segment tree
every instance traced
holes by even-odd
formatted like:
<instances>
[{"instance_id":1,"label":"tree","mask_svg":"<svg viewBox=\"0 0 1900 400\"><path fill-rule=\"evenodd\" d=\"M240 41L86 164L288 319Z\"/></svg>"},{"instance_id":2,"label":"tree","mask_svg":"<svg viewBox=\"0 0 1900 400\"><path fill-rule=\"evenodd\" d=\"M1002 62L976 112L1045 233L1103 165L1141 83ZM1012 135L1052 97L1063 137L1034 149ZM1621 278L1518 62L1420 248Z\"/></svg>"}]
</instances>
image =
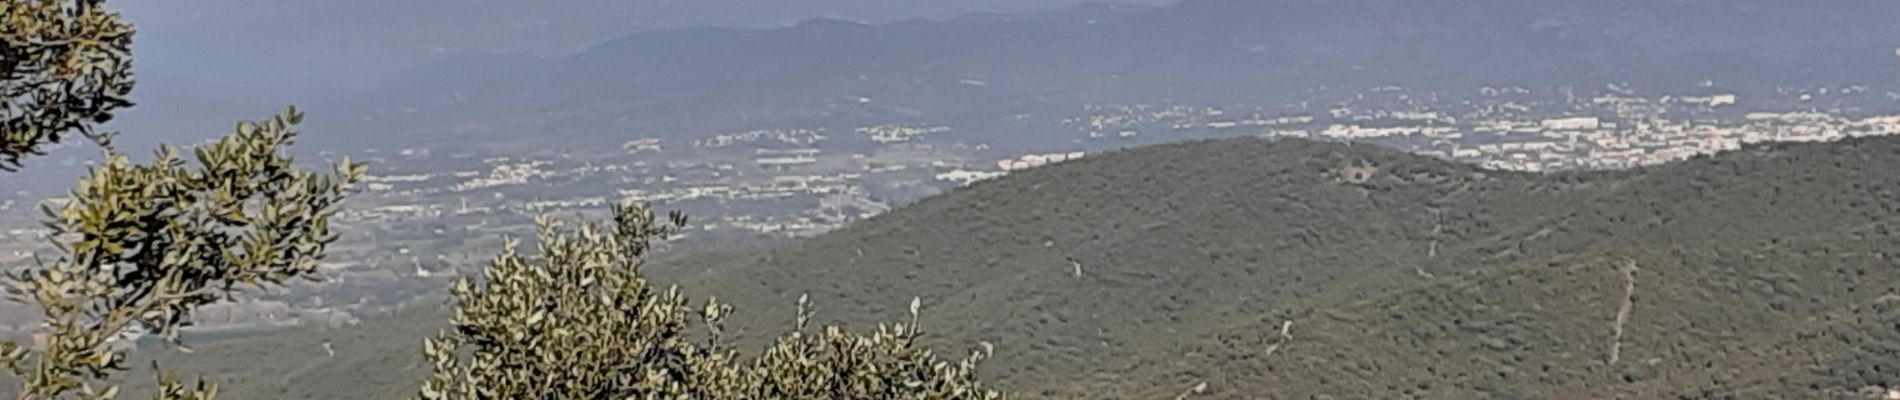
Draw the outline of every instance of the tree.
<instances>
[{"instance_id":1,"label":"tree","mask_svg":"<svg viewBox=\"0 0 1900 400\"><path fill-rule=\"evenodd\" d=\"M463 278L450 289L456 303L452 328L424 341L424 350L434 369L418 393L421 399L608 399L632 398L755 399L786 398L889 399L992 399L1000 397L976 379L976 364L989 354L979 351L959 360L939 360L932 352L916 347L918 301L912 300L910 322L882 326L868 335L849 334L834 325L812 335L804 331L812 309L802 296L795 331L780 337L756 359L744 360L724 340L722 322L733 308L712 299L695 308L676 286L657 290L639 273L643 258L655 242L685 225L685 216L673 213L669 224L660 224L646 206L631 203L614 206L612 227L583 224L568 230L548 218L537 218L539 257L520 255L516 241L509 239L478 282ZM696 341L691 328L697 320L706 330Z\"/></svg>"},{"instance_id":2,"label":"tree","mask_svg":"<svg viewBox=\"0 0 1900 400\"><path fill-rule=\"evenodd\" d=\"M351 185L362 177L366 166L343 160L329 176L298 170L281 150L291 143L302 115L293 109L269 120L240 123L235 132L218 141L193 148L195 166L179 157L176 147L162 147L151 164L136 164L107 144L103 163L78 182L68 201L58 207L44 206L57 259L9 273L7 292L10 300L37 305L45 317L46 340L37 350L11 343L0 343L6 366L23 380L22 398L56 398L75 391L85 397L112 392L110 385L94 391L93 384L113 372L123 370L124 351L113 344L126 330L142 330L175 341L178 328L191 325L190 314L195 308L229 298L244 285L264 290L294 278L311 278L326 246L335 239L328 224ZM167 398L209 398L216 388L201 384L203 391L184 391L191 396ZM162 389L180 391L174 383Z\"/></svg>"},{"instance_id":3,"label":"tree","mask_svg":"<svg viewBox=\"0 0 1900 400\"><path fill-rule=\"evenodd\" d=\"M77 132L92 139L102 148L103 161L79 181L64 204L43 206L57 258L8 272L5 287L8 299L37 306L43 317L43 339L36 346L0 342L0 363L21 381L21 399L111 398L118 388L103 381L124 368L125 342L138 332L153 332L173 343L195 308L229 298L244 285L264 289L292 279L311 277L327 245L334 240L328 221L366 168L345 158L328 176L297 169L283 150L293 142L303 115L293 108L268 120L239 123L235 131L223 139L191 148L194 163L184 160L176 147L161 147L150 164L135 163L111 145L110 136L96 129L118 110L132 105L126 98L133 86L129 48L133 29L97 0L11 0L0 4L0 70L5 74L0 101L0 171L15 172L24 158ZM169 374L161 374L160 399L209 399L216 395L216 386L202 381L187 387Z\"/></svg>"},{"instance_id":4,"label":"tree","mask_svg":"<svg viewBox=\"0 0 1900 400\"><path fill-rule=\"evenodd\" d=\"M117 14L103 9L101 0L11 0L0 3L0 73L5 75L0 87L0 172L10 172L20 168L23 157L42 153L45 145L58 143L74 132L96 137L101 134L94 127L111 119L114 111L133 105L126 99L134 85L130 49L134 29Z\"/></svg>"}]
</instances>

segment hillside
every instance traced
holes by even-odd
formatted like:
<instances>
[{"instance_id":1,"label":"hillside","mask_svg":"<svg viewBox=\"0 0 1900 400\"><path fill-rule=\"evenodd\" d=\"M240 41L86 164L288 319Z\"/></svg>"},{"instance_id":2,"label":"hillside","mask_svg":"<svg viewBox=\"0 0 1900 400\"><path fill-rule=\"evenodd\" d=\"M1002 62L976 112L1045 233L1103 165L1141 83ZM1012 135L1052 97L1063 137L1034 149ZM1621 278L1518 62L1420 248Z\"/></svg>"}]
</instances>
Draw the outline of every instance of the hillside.
<instances>
[{"instance_id":1,"label":"hillside","mask_svg":"<svg viewBox=\"0 0 1900 400\"><path fill-rule=\"evenodd\" d=\"M1488 171L1368 146L1292 141L1216 140L1140 148L1022 172L944 194L823 236L765 251L678 259L652 269L660 280L680 282L697 298L712 293L739 306L740 337L752 341L790 326L792 300L809 291L823 321L874 322L898 318L911 296L921 296L932 347L958 353L992 342L998 356L986 366L1002 386L1032 398L1168 398L1203 381L1214 398L1800 398L1848 397L1865 386L1899 384L1900 267L1892 257L1900 215L1900 138L1765 146L1645 170L1541 175ZM406 393L407 378L420 372L413 350L440 315L422 308L360 328L306 332L203 344L178 366L223 380L234 398L349 398ZM309 360L325 338L335 341L338 357ZM1613 323L1627 306L1619 340Z\"/></svg>"},{"instance_id":2,"label":"hillside","mask_svg":"<svg viewBox=\"0 0 1900 400\"><path fill-rule=\"evenodd\" d=\"M1900 140L1881 140L1760 148L1648 170L1547 175L1491 172L1364 146L1244 140L1164 145L1040 169L940 196L816 239L741 260L712 263L690 286L738 302L763 326L782 326L796 292L809 290L828 316L891 316L908 295L923 296L941 346L991 341L1005 357L992 364L1003 383L1063 398L1114 392L1128 398L1162 397L1205 379L1217 393L1360 398L1401 391L1442 398L1549 396L1669 398L1697 393L1788 389L1797 385L1760 387L1784 379L1849 390L1891 378L1853 375L1881 368L1858 358L1894 339L1891 322L1895 266L1885 251L1894 247L1896 176L1882 172L1900 166ZM1634 261L1636 286L1619 364L1606 365L1611 323L1625 293L1624 260ZM1377 169L1364 184L1338 181L1338 171L1365 161ZM1267 355L1287 320L1294 339Z\"/></svg>"}]
</instances>

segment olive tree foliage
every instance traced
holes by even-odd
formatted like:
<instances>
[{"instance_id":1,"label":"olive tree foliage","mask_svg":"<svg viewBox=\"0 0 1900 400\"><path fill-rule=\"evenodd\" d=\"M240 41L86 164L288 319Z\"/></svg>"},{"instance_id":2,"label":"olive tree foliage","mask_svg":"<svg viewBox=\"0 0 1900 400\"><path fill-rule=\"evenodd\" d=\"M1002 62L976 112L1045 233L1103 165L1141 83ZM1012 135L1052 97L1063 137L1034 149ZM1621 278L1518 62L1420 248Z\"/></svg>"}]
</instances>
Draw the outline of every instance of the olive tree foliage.
<instances>
[{"instance_id":1,"label":"olive tree foliage","mask_svg":"<svg viewBox=\"0 0 1900 400\"><path fill-rule=\"evenodd\" d=\"M523 256L514 240L509 240L478 281L463 278L450 289L456 305L451 328L424 342L424 352L434 368L418 393L421 399L768 399L791 398L866 399L995 399L1000 395L984 387L976 376L976 364L989 354L975 351L967 359L941 360L929 350L918 348L917 301L912 301L910 322L882 326L866 335L852 334L834 326L807 333L811 309L801 296L796 330L778 338L761 355L743 360L724 339L722 322L733 308L712 298L696 306L676 287L658 288L641 276L642 261L654 242L676 232L686 219L676 212L663 224L645 206L630 203L613 207L613 226L584 223L569 229L548 218L538 218L538 257Z\"/></svg>"},{"instance_id":2,"label":"olive tree foliage","mask_svg":"<svg viewBox=\"0 0 1900 400\"><path fill-rule=\"evenodd\" d=\"M105 143L102 162L79 180L64 204L43 206L57 258L10 272L5 289L9 299L37 306L44 316L44 340L36 346L0 342L1 361L22 381L21 398L110 398L116 387L102 384L107 375L124 369L125 350L114 342L127 331L152 332L172 342L179 328L189 326L194 308L224 300L245 287L265 289L296 278L312 278L326 245L335 239L328 224L351 185L362 177L366 166L344 159L330 175L299 170L282 150L291 144L303 115L293 108L268 120L240 123L233 134L193 148L189 163L175 147L161 147L150 164L135 163ZM215 385L186 386L169 377L161 377L160 399L209 399L216 393Z\"/></svg>"},{"instance_id":3,"label":"olive tree foliage","mask_svg":"<svg viewBox=\"0 0 1900 400\"><path fill-rule=\"evenodd\" d=\"M109 120L115 110L131 106L127 98L134 84L130 48L134 29L116 13L103 9L101 0L7 0L0 3L0 73L5 77L0 83L0 172L10 172L21 166L22 158L42 153L45 145L59 142L73 133L96 136L95 125Z\"/></svg>"}]
</instances>

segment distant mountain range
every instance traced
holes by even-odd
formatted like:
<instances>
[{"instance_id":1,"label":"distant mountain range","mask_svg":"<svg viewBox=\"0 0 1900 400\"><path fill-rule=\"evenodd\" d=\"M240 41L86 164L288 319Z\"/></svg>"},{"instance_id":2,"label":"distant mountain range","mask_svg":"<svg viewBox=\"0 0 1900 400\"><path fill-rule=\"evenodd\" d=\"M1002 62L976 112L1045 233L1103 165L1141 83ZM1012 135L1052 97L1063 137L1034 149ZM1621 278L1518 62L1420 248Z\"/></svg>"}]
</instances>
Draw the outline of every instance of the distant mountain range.
<instances>
[{"instance_id":1,"label":"distant mountain range","mask_svg":"<svg viewBox=\"0 0 1900 400\"><path fill-rule=\"evenodd\" d=\"M354 103L349 114L374 120L374 130L401 133L415 139L519 136L519 127L534 127L535 133L578 138L630 131L676 133L816 121L914 119L945 120L1095 102L1170 101L1255 104L1292 100L1313 87L1358 88L1386 85L1469 92L1483 85L1574 86L1595 88L1611 82L1646 87L1688 87L1709 80L1744 92L1814 84L1899 84L1900 3L1882 0L1800 1L1609 0L1605 1L1515 0L1190 0L1165 7L1102 4L1024 15L976 15L945 20L869 25L837 20L815 20L787 28L758 30L704 28L643 33L599 45L574 56L556 59L480 57L439 60L385 83L380 92ZM457 118L476 121L485 127L426 132Z\"/></svg>"}]
</instances>

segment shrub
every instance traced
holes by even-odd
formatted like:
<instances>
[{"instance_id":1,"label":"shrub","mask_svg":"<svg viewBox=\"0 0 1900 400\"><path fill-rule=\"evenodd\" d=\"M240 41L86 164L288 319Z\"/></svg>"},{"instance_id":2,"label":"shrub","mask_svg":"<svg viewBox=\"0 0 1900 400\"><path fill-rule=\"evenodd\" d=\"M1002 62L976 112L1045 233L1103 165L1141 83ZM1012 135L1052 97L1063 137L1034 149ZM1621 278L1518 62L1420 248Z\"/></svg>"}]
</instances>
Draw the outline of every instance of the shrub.
<instances>
[{"instance_id":1,"label":"shrub","mask_svg":"<svg viewBox=\"0 0 1900 400\"><path fill-rule=\"evenodd\" d=\"M662 225L644 205L628 204L613 207L613 226L602 227L588 222L567 230L548 218L537 218L539 257L522 256L514 239L509 241L477 282L464 278L450 289L456 303L452 328L424 341L424 351L434 370L419 392L422 399L566 399L647 398L740 399L799 398L874 399L995 399L999 394L984 387L976 376L976 364L988 354L979 351L959 360L943 360L916 346L918 301L913 300L909 322L884 325L867 334L852 334L832 325L815 332L806 331L812 308L801 296L795 330L776 339L762 354L746 361L725 342L722 322L733 308L712 298L695 307L676 286L659 289L641 276L640 267L652 245L685 224L685 216L675 213ZM704 333L692 334L695 323L703 325Z\"/></svg>"},{"instance_id":2,"label":"shrub","mask_svg":"<svg viewBox=\"0 0 1900 400\"><path fill-rule=\"evenodd\" d=\"M125 350L139 332L153 332L175 342L177 329L189 325L192 309L230 297L240 283L262 288L311 274L331 236L327 222L350 185L362 176L365 167L345 160L328 176L298 170L281 150L290 144L302 115L293 109L266 121L240 123L235 133L194 149L195 167L178 156L177 148L162 147L151 164L136 164L110 144L111 135L96 129L117 111L133 104L127 99L135 83L132 71L132 26L98 0L11 0L0 3L0 120L0 172L16 172L25 158L76 133L92 138L103 150L103 163L77 182L70 199L56 208L44 207L57 259L9 272L5 290L10 300L37 306L44 318L41 344L0 343L0 363L19 379L21 399L111 398L118 388L102 381L124 367ZM210 399L217 387L202 381L189 387L161 371L158 399Z\"/></svg>"},{"instance_id":3,"label":"shrub","mask_svg":"<svg viewBox=\"0 0 1900 400\"><path fill-rule=\"evenodd\" d=\"M55 398L76 392L84 397L111 394L113 386L93 387L111 373L123 370L124 349L116 344L129 332L153 332L171 341L196 307L227 299L243 285L263 289L296 278L312 276L327 244L336 239L329 231L329 220L350 186L364 174L364 165L342 161L331 176L298 170L280 150L291 142L302 115L293 109L268 121L240 123L235 133L215 142L194 148L195 166L178 157L176 148L163 147L151 164L134 164L124 155L104 145L104 162L77 183L70 200L57 207L44 206L58 258L9 273L6 289L9 299L38 306L45 318L46 340L36 348L0 342L1 361L22 380L21 398ZM198 389L187 389L166 377L161 398L209 398L216 388L202 383Z\"/></svg>"}]
</instances>

